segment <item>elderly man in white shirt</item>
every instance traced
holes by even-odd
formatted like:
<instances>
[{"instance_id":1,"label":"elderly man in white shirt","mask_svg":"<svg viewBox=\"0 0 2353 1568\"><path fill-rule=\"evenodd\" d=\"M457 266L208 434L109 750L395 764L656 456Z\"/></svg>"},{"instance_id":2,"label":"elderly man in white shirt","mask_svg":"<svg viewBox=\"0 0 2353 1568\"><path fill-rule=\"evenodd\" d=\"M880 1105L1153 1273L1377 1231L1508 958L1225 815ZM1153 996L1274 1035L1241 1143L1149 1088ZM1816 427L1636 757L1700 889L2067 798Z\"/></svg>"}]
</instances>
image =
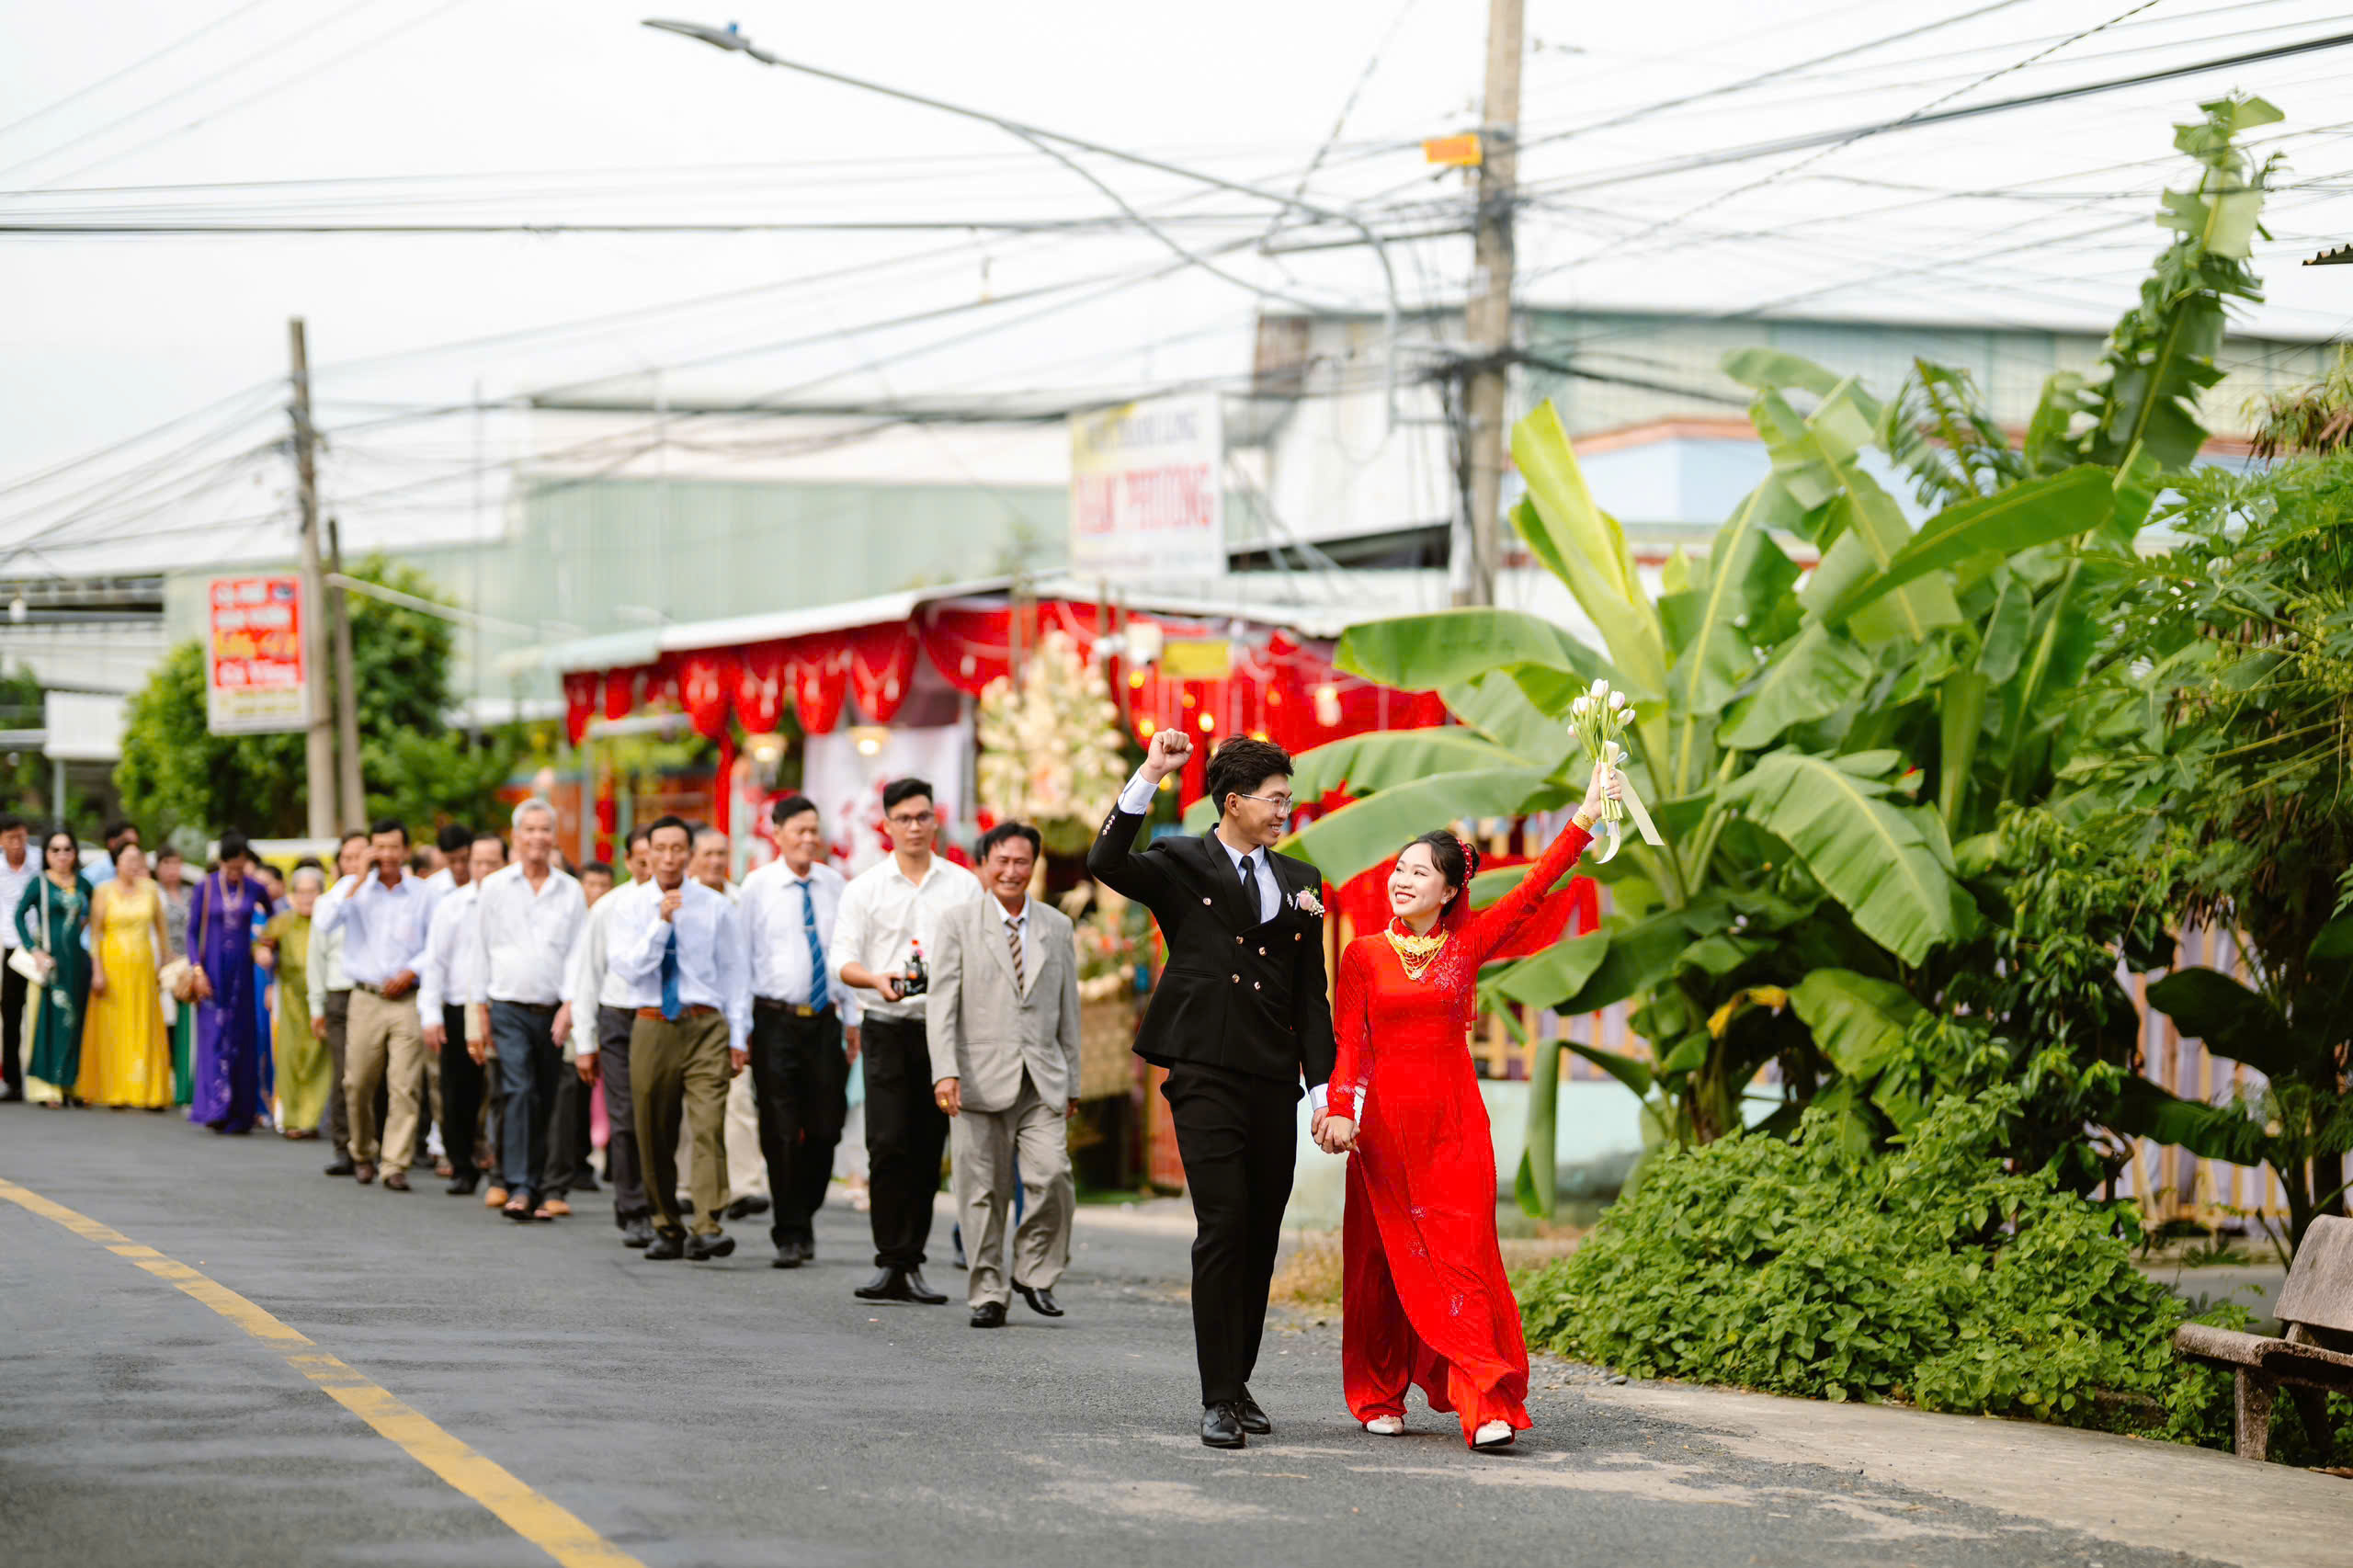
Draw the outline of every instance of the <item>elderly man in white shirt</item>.
<instances>
[{"instance_id":1,"label":"elderly man in white shirt","mask_svg":"<svg viewBox=\"0 0 2353 1568\"><path fill-rule=\"evenodd\" d=\"M748 1062L750 994L741 914L724 895L686 877L692 831L682 819L667 815L649 826L652 881L612 896L622 901L608 931L608 967L622 979L624 1004L634 1012L630 1047L635 1121L657 1236L643 1256L652 1260L720 1258L733 1252L734 1239L722 1233L722 1213L727 1203L723 1121L728 1083ZM693 1131L692 1237L678 1211L675 1152L682 1119Z\"/></svg>"},{"instance_id":2,"label":"elderly man in white shirt","mask_svg":"<svg viewBox=\"0 0 2353 1568\"><path fill-rule=\"evenodd\" d=\"M976 876L932 853L938 825L931 785L919 778L902 778L886 785L883 793L886 826L894 846L892 856L848 882L828 952L843 981L861 991L866 1116L876 1274L854 1293L863 1300L946 1303L921 1275L949 1120L934 1100L924 995L904 989L921 949L936 946L935 921L940 910L983 896Z\"/></svg>"},{"instance_id":3,"label":"elderly man in white shirt","mask_svg":"<svg viewBox=\"0 0 2353 1568\"><path fill-rule=\"evenodd\" d=\"M563 1061L553 1030L565 996L566 963L587 915L585 896L576 880L554 865L555 812L546 801L534 798L517 805L512 817L513 862L483 881L478 902L475 963L482 979L483 1000L476 1005L481 1031L496 1058L503 1088L500 1163L506 1217L520 1223L570 1213L547 1179L551 1123L558 1109L557 1085Z\"/></svg>"},{"instance_id":4,"label":"elderly man in white shirt","mask_svg":"<svg viewBox=\"0 0 2353 1568\"><path fill-rule=\"evenodd\" d=\"M770 811L780 857L746 876L741 891L753 994L750 1076L754 1084L759 1142L774 1202L771 1233L777 1267L793 1268L814 1259L813 1214L823 1202L845 1119L849 1065L858 1051L860 1024L858 998L825 956L846 882L839 873L818 859L824 846L819 809L806 796L782 796Z\"/></svg>"},{"instance_id":5,"label":"elderly man in white shirt","mask_svg":"<svg viewBox=\"0 0 2353 1568\"><path fill-rule=\"evenodd\" d=\"M387 818L372 826L369 842L372 863L363 877L345 878L313 910L313 929L321 937L344 933L343 966L353 985L345 1053L345 1085L355 1177L363 1184L373 1181L380 1154L385 1165L383 1186L390 1190L409 1190L405 1167L415 1145L420 1105L426 1090L425 1047L412 994L423 965L434 897L407 869L409 842L404 824ZM388 1110L380 1142L373 1097L380 1081L388 1086Z\"/></svg>"},{"instance_id":6,"label":"elderly man in white shirt","mask_svg":"<svg viewBox=\"0 0 2353 1568\"><path fill-rule=\"evenodd\" d=\"M614 1194L615 1220L626 1246L642 1249L654 1239L636 1131L630 1042L634 1021L624 980L609 967L610 928L629 892L645 883L651 874L646 828L633 827L625 843L625 863L631 879L592 905L569 964L566 1008L559 1027L567 1033L578 1079L584 1085L602 1083L608 1125L605 1176Z\"/></svg>"},{"instance_id":7,"label":"elderly man in white shirt","mask_svg":"<svg viewBox=\"0 0 2353 1568\"><path fill-rule=\"evenodd\" d=\"M335 883L315 903L307 977L309 1007L314 1037L326 1041L333 1064L334 1083L329 1104L329 1134L335 1156L323 1173L332 1176L354 1176L356 1167L351 1155L346 1075L346 1061L351 983L343 964L345 935L339 925L329 930L325 919L331 909L367 869L370 851L369 835L361 830L344 835L337 852Z\"/></svg>"},{"instance_id":8,"label":"elderly man in white shirt","mask_svg":"<svg viewBox=\"0 0 2353 1568\"><path fill-rule=\"evenodd\" d=\"M480 882L505 866L506 846L496 835L472 835L461 852L445 849L453 889L437 905L428 931L426 966L419 975L418 1011L426 1048L439 1055L443 1087L444 1144L454 1171L446 1191L452 1196L469 1196L477 1188L482 1174L476 1159L476 1130L483 1108L484 1075L479 1041L469 1047L469 1007L482 999L477 919Z\"/></svg>"}]
</instances>

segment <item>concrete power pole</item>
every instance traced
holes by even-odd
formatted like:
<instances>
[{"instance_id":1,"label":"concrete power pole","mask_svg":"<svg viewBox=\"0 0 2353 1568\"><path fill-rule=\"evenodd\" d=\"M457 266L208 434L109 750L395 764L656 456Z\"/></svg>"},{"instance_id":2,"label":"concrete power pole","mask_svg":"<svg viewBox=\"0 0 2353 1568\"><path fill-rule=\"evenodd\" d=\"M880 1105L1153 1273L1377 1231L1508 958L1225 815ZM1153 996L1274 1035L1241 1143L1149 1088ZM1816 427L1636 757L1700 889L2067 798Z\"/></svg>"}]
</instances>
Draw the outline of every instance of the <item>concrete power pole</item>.
<instances>
[{"instance_id":1,"label":"concrete power pole","mask_svg":"<svg viewBox=\"0 0 2353 1568\"><path fill-rule=\"evenodd\" d=\"M290 318L292 399L290 407L301 510L301 631L309 710L306 719L306 787L308 835L314 839L333 839L339 815L335 800L335 747L325 674L324 616L326 608L322 577L320 528L304 320Z\"/></svg>"},{"instance_id":2,"label":"concrete power pole","mask_svg":"<svg viewBox=\"0 0 2353 1568\"><path fill-rule=\"evenodd\" d=\"M1524 25L1524 0L1491 0L1473 273L1466 316L1467 350L1478 362L1466 391L1472 567L1457 593L1458 604L1492 605L1501 553L1499 506L1506 456L1507 369L1503 358L1512 347L1517 155Z\"/></svg>"},{"instance_id":3,"label":"concrete power pole","mask_svg":"<svg viewBox=\"0 0 2353 1568\"><path fill-rule=\"evenodd\" d=\"M367 814L357 720L356 676L348 596L339 585L331 590L328 600L332 631L341 817L338 826L343 832L366 828ZM337 519L331 516L326 520L329 572L339 579L344 574Z\"/></svg>"}]
</instances>

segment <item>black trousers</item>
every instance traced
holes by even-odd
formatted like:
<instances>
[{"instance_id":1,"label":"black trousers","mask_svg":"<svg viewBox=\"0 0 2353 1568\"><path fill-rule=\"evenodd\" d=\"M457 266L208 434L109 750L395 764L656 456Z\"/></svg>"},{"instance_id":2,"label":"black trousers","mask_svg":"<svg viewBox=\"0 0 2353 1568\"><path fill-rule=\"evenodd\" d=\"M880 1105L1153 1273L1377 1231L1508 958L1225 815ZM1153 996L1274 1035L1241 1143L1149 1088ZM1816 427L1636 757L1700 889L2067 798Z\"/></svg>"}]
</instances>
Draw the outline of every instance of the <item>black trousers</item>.
<instances>
[{"instance_id":1,"label":"black trousers","mask_svg":"<svg viewBox=\"0 0 2353 1568\"><path fill-rule=\"evenodd\" d=\"M614 1192L616 1225L625 1228L633 1221L651 1219L651 1209L643 1180L643 1165L635 1126L630 1047L635 1015L628 1008L599 1005L594 1023L598 1048L599 1079L604 1090L608 1128L606 1176Z\"/></svg>"},{"instance_id":2,"label":"black trousers","mask_svg":"<svg viewBox=\"0 0 2353 1568\"><path fill-rule=\"evenodd\" d=\"M351 991L347 988L326 991L324 1002L325 1039L332 1061L334 1082L329 1102L328 1133L337 1161L349 1161L349 1111L345 1083L345 1056Z\"/></svg>"},{"instance_id":3,"label":"black trousers","mask_svg":"<svg viewBox=\"0 0 2353 1568\"><path fill-rule=\"evenodd\" d=\"M949 1121L934 1101L926 1028L922 1019L877 1018L869 1013L861 1025L866 1089L866 1134L870 1163L870 1219L878 1267L911 1269L924 1262Z\"/></svg>"},{"instance_id":4,"label":"black trousers","mask_svg":"<svg viewBox=\"0 0 2353 1568\"><path fill-rule=\"evenodd\" d=\"M484 1068L473 1061L466 1044L466 1006L447 1005L442 1009L445 1038L439 1052L442 1085L445 1152L456 1175L464 1176L477 1171L475 1129L482 1108L486 1085Z\"/></svg>"},{"instance_id":5,"label":"black trousers","mask_svg":"<svg viewBox=\"0 0 2353 1568\"><path fill-rule=\"evenodd\" d=\"M1173 1066L1164 1085L1197 1220L1191 1297L1203 1404L1241 1399L1258 1356L1283 1216L1293 1181L1298 1091L1296 1085L1181 1062Z\"/></svg>"},{"instance_id":6,"label":"black trousers","mask_svg":"<svg viewBox=\"0 0 2353 1568\"><path fill-rule=\"evenodd\" d=\"M563 1196L572 1191L585 1170L594 1175L587 1159L593 1144L591 1119L590 1086L580 1079L574 1063L563 1062L559 1047L559 1071L548 1118L546 1163L539 1190L544 1196Z\"/></svg>"},{"instance_id":7,"label":"black trousers","mask_svg":"<svg viewBox=\"0 0 2353 1568\"><path fill-rule=\"evenodd\" d=\"M5 1077L7 1095L20 1097L24 1090L22 1043L22 1027L28 983L25 977L15 970L0 964L0 1077Z\"/></svg>"},{"instance_id":8,"label":"black trousers","mask_svg":"<svg viewBox=\"0 0 2353 1568\"><path fill-rule=\"evenodd\" d=\"M761 1146L773 1198L771 1237L779 1245L790 1241L813 1242L813 1216L824 1200L846 1115L848 1069L839 1013L831 1007L814 1017L803 1017L788 1007L756 1003L750 1041L750 1062Z\"/></svg>"}]
</instances>

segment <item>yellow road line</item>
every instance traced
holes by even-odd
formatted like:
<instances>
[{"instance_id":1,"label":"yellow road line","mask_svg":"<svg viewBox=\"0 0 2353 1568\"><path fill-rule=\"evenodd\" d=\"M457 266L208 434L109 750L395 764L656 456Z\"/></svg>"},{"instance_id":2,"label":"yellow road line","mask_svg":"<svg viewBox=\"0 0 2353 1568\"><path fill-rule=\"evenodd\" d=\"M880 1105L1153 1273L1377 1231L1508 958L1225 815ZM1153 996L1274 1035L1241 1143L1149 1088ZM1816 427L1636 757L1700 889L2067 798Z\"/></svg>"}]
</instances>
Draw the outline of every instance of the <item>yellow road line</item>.
<instances>
[{"instance_id":1,"label":"yellow road line","mask_svg":"<svg viewBox=\"0 0 2353 1568\"><path fill-rule=\"evenodd\" d=\"M569 1568L644 1568L638 1560L604 1540L585 1522L334 1356L311 1348L287 1352L289 1365L456 1490L489 1510L521 1537ZM0 1178L0 1197L108 1250L183 1291L256 1338L278 1346L312 1346L314 1342L249 1300L196 1270L17 1184Z\"/></svg>"}]
</instances>

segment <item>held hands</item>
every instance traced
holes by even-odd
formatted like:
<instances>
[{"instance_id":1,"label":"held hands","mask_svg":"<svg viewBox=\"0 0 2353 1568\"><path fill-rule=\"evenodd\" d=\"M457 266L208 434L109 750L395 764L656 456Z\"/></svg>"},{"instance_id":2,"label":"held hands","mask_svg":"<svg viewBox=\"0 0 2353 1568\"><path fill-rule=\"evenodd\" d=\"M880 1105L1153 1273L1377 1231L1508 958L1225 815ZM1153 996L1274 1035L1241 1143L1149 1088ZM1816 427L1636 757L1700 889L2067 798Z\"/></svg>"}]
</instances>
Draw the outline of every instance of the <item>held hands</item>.
<instances>
[{"instance_id":1,"label":"held hands","mask_svg":"<svg viewBox=\"0 0 2353 1568\"><path fill-rule=\"evenodd\" d=\"M1324 1153L1331 1154L1353 1153L1358 1145L1358 1123L1351 1118L1328 1114L1321 1119L1314 1130L1314 1141Z\"/></svg>"},{"instance_id":2,"label":"held hands","mask_svg":"<svg viewBox=\"0 0 2353 1568\"><path fill-rule=\"evenodd\" d=\"M1181 726L1169 726L1154 732L1142 768L1143 774L1156 784L1163 778L1182 769L1194 749L1192 740Z\"/></svg>"}]
</instances>

